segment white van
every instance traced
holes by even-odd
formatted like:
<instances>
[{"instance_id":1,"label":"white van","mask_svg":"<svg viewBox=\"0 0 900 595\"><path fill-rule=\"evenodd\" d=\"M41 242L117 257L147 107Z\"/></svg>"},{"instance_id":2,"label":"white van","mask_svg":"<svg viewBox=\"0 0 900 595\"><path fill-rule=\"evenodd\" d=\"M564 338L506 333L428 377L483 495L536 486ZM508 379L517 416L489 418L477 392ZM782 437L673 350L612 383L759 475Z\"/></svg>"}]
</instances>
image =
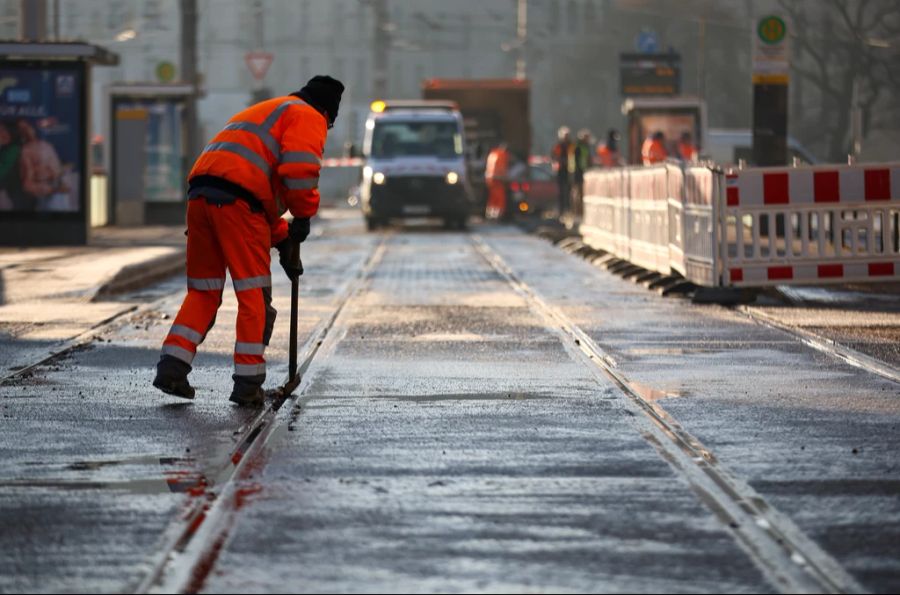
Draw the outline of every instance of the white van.
<instances>
[{"instance_id":1,"label":"white van","mask_svg":"<svg viewBox=\"0 0 900 595\"><path fill-rule=\"evenodd\" d=\"M748 129L709 129L707 136L707 145L701 148L702 157L710 159L721 166L738 165L742 159L752 164L752 132ZM792 137L788 137L788 156L791 163L795 158L802 164L814 165L819 161L804 147Z\"/></svg>"},{"instance_id":2,"label":"white van","mask_svg":"<svg viewBox=\"0 0 900 595\"><path fill-rule=\"evenodd\" d=\"M472 195L466 168L463 118L453 102L435 101L375 101L372 106L367 122L363 150L365 164L359 190L360 200L368 228L373 230L393 219L416 218L441 218L448 228L465 228L471 208Z\"/></svg>"}]
</instances>

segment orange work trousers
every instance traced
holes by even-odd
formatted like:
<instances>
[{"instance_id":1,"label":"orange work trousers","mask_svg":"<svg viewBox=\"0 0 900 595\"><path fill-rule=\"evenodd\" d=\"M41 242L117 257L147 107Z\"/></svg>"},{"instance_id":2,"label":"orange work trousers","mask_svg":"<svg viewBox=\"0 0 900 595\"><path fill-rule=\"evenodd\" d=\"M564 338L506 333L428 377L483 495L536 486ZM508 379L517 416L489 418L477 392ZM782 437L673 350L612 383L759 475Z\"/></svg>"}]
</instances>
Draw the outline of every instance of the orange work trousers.
<instances>
[{"instance_id":1,"label":"orange work trousers","mask_svg":"<svg viewBox=\"0 0 900 595\"><path fill-rule=\"evenodd\" d=\"M271 232L264 215L251 211L250 206L241 199L228 204L211 204L201 195L189 201L187 211L187 294L162 347L162 353L191 364L198 347L214 324L218 308L221 304L227 270L231 276L238 303L234 357L234 374L252 383L263 384L266 372L264 352L272 333L276 313L271 304L271 279L270 268Z\"/></svg>"},{"instance_id":2,"label":"orange work trousers","mask_svg":"<svg viewBox=\"0 0 900 595\"><path fill-rule=\"evenodd\" d=\"M486 217L495 219L501 218L505 215L507 207L506 185L504 181L494 179L487 181L488 189L488 198L486 208Z\"/></svg>"}]
</instances>

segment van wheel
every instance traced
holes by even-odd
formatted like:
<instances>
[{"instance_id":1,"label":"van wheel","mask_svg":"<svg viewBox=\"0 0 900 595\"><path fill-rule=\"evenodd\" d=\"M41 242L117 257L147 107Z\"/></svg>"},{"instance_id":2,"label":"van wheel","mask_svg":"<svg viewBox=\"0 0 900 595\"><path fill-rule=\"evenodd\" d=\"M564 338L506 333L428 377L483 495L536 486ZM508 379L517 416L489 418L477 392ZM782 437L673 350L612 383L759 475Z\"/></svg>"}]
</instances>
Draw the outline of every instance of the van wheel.
<instances>
[{"instance_id":1,"label":"van wheel","mask_svg":"<svg viewBox=\"0 0 900 595\"><path fill-rule=\"evenodd\" d=\"M453 230L457 230L464 231L467 227L467 216L456 216L454 217L449 217L444 221L444 225L445 229Z\"/></svg>"}]
</instances>

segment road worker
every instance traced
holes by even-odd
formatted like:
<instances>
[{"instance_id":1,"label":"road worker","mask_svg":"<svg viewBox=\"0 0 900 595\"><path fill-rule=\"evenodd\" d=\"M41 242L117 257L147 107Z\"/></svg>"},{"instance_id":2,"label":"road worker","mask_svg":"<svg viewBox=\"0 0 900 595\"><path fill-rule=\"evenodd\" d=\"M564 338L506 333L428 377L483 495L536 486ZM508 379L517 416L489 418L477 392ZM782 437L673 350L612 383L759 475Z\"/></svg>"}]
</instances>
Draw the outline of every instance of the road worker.
<instances>
[{"instance_id":1,"label":"road worker","mask_svg":"<svg viewBox=\"0 0 900 595\"><path fill-rule=\"evenodd\" d=\"M657 131L647 138L643 143L641 151L643 165L651 165L664 162L668 158L668 153L665 147L665 137L662 131Z\"/></svg>"},{"instance_id":2,"label":"road worker","mask_svg":"<svg viewBox=\"0 0 900 595\"><path fill-rule=\"evenodd\" d=\"M571 178L569 170L569 164L570 154L573 148L570 129L565 126L559 128L558 133L558 141L553 147L551 153L553 170L557 175L558 197L558 216L562 217L568 209L570 201L571 185Z\"/></svg>"},{"instance_id":3,"label":"road worker","mask_svg":"<svg viewBox=\"0 0 900 595\"><path fill-rule=\"evenodd\" d=\"M507 185L509 177L510 154L506 143L501 143L488 154L485 170L485 179L488 190L488 199L486 209L486 217L494 219L503 217L507 212Z\"/></svg>"},{"instance_id":4,"label":"road worker","mask_svg":"<svg viewBox=\"0 0 900 595\"><path fill-rule=\"evenodd\" d=\"M681 134L678 146L678 152L681 159L686 162L696 162L698 157L698 152L696 147L693 142L691 133L686 131Z\"/></svg>"},{"instance_id":5,"label":"road worker","mask_svg":"<svg viewBox=\"0 0 900 595\"><path fill-rule=\"evenodd\" d=\"M614 129L609 129L605 143L599 145L597 149L597 163L602 167L617 167L623 164L622 162L618 146L621 138L619 132Z\"/></svg>"},{"instance_id":6,"label":"road worker","mask_svg":"<svg viewBox=\"0 0 900 595\"><path fill-rule=\"evenodd\" d=\"M577 134L575 142L570 152L569 161L569 170L572 182L572 207L573 213L577 216L582 215L582 205L584 189L584 176L591 164L591 148L592 136L589 130L585 129L581 129Z\"/></svg>"},{"instance_id":7,"label":"road worker","mask_svg":"<svg viewBox=\"0 0 900 595\"><path fill-rule=\"evenodd\" d=\"M327 132L336 119L344 85L329 76L315 76L297 93L263 101L237 113L203 150L188 176L187 239L187 295L163 344L153 385L166 393L191 399L195 392L187 380L196 351L213 325L225 285L226 269L230 273L238 302L232 400L239 405L259 404L265 399L262 387L266 374L264 351L272 333L276 313L271 304L270 251L273 246L278 250L280 263L291 280L302 274L302 267L293 268L290 257L292 246L305 240L310 230L310 218L317 213L319 202L318 179ZM286 208L294 216L290 224L281 216Z\"/></svg>"}]
</instances>

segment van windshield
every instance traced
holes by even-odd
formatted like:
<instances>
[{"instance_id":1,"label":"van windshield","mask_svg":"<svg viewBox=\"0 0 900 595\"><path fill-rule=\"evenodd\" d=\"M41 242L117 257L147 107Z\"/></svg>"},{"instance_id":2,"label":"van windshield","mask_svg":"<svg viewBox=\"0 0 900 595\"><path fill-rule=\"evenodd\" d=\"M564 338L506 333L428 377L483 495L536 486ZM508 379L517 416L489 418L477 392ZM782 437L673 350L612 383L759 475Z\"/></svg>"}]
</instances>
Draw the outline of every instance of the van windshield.
<instances>
[{"instance_id":1,"label":"van windshield","mask_svg":"<svg viewBox=\"0 0 900 595\"><path fill-rule=\"evenodd\" d=\"M376 123L373 133L371 156L378 158L389 158L407 156L432 156L440 158L453 158L463 154L462 140L456 121L426 121L416 122L384 121Z\"/></svg>"}]
</instances>

